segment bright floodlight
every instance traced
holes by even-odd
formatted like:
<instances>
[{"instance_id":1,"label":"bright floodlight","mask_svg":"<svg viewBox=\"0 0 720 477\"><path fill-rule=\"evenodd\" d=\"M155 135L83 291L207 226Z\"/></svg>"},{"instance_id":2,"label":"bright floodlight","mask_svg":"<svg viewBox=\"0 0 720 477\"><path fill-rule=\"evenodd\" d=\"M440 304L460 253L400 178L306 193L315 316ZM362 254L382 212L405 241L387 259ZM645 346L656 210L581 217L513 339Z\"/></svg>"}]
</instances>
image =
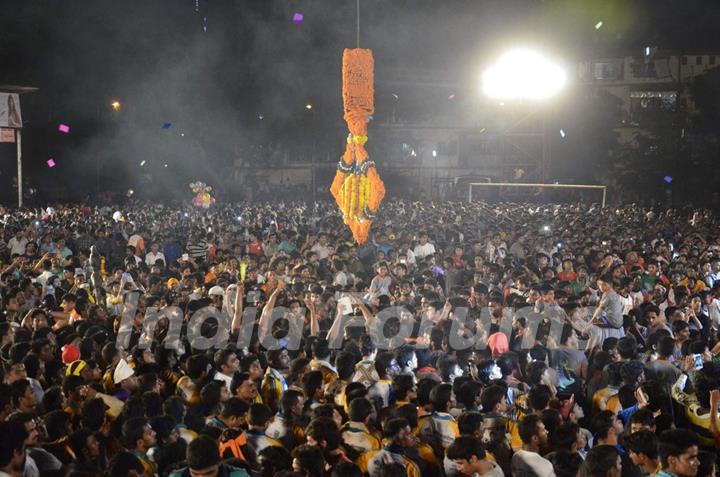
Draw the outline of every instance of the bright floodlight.
<instances>
[{"instance_id":1,"label":"bright floodlight","mask_svg":"<svg viewBox=\"0 0 720 477\"><path fill-rule=\"evenodd\" d=\"M483 74L483 90L486 95L492 98L502 100L543 100L554 96L565 86L567 79L566 74L563 68L538 52L524 49L516 49L506 53L498 59L496 63L487 68Z\"/></svg>"}]
</instances>

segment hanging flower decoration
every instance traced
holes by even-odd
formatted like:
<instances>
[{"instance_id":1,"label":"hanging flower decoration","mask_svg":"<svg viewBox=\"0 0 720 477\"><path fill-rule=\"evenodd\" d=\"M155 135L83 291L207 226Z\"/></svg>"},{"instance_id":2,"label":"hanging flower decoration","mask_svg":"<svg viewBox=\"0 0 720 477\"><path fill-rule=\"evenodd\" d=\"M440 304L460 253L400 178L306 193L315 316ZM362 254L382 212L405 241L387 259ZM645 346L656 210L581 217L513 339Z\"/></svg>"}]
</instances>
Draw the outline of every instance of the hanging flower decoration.
<instances>
[{"instance_id":1,"label":"hanging flower decoration","mask_svg":"<svg viewBox=\"0 0 720 477\"><path fill-rule=\"evenodd\" d=\"M370 49L345 49L343 55L343 67L342 71L344 114L350 132L345 151L338 164L336 173L330 190L340 209L345 223L351 230L356 241L361 244L367 240L369 231L385 193L385 187L376 169L374 161L370 161L365 146L368 139L367 132L367 124L374 111L373 71L375 63Z\"/></svg>"},{"instance_id":2,"label":"hanging flower decoration","mask_svg":"<svg viewBox=\"0 0 720 477\"><path fill-rule=\"evenodd\" d=\"M193 205L197 207L207 209L216 202L215 198L211 195L212 190L213 190L211 186L207 186L204 182L197 181L190 184L189 186L195 195L192 200Z\"/></svg>"}]
</instances>

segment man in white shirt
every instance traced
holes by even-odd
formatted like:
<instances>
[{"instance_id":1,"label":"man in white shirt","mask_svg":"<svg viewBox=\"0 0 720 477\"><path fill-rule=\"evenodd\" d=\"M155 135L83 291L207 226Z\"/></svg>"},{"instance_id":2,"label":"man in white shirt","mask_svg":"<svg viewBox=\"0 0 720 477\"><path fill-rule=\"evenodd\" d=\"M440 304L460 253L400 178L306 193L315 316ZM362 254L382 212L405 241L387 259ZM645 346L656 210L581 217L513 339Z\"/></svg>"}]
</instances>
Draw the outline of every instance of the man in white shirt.
<instances>
[{"instance_id":1,"label":"man in white shirt","mask_svg":"<svg viewBox=\"0 0 720 477\"><path fill-rule=\"evenodd\" d=\"M235 352L229 349L223 349L216 352L214 356L214 363L216 371L217 371L213 379L224 383L229 393L231 392L231 384L233 376L239 369L239 361Z\"/></svg>"},{"instance_id":2,"label":"man in white shirt","mask_svg":"<svg viewBox=\"0 0 720 477\"><path fill-rule=\"evenodd\" d=\"M159 243L152 243L150 252L147 253L145 257L145 263L150 267L154 265L158 259L162 260L167 266L167 263L164 255L159 249Z\"/></svg>"},{"instance_id":3,"label":"man in white shirt","mask_svg":"<svg viewBox=\"0 0 720 477\"><path fill-rule=\"evenodd\" d=\"M504 477L504 473L500 467L495 463L487 459L487 455L483 445L479 439L470 435L462 435L454 440L454 441L448 448L446 452L447 458L455 464L459 472L465 475L469 475L475 477Z\"/></svg>"},{"instance_id":4,"label":"man in white shirt","mask_svg":"<svg viewBox=\"0 0 720 477\"><path fill-rule=\"evenodd\" d=\"M436 252L434 245L428 242L428 237L427 233L421 233L419 239L419 243L415 247L413 251L416 259L420 259L421 260L430 255L434 255Z\"/></svg>"},{"instance_id":5,"label":"man in white shirt","mask_svg":"<svg viewBox=\"0 0 720 477\"><path fill-rule=\"evenodd\" d=\"M511 465L513 477L555 477L554 469L551 462L540 455L539 452L540 448L547 443L548 437L548 433L544 425L539 416L531 414L524 417L519 424L518 428L520 436L523 442L523 448L518 450L512 457Z\"/></svg>"},{"instance_id":6,"label":"man in white shirt","mask_svg":"<svg viewBox=\"0 0 720 477\"><path fill-rule=\"evenodd\" d=\"M25 254L26 246L28 242L28 238L25 238L22 230L17 230L15 236L11 238L8 242L8 248L10 248L10 255L21 255Z\"/></svg>"},{"instance_id":7,"label":"man in white shirt","mask_svg":"<svg viewBox=\"0 0 720 477\"><path fill-rule=\"evenodd\" d=\"M705 295L705 302L707 309L707 314L710 319L711 327L717 329L720 327L720 301L715 296L715 292L711 291Z\"/></svg>"},{"instance_id":8,"label":"man in white shirt","mask_svg":"<svg viewBox=\"0 0 720 477\"><path fill-rule=\"evenodd\" d=\"M318 238L318 242L312 246L311 251L317 254L319 260L321 261L327 259L329 256L329 248L327 245L327 234L321 233Z\"/></svg>"}]
</instances>

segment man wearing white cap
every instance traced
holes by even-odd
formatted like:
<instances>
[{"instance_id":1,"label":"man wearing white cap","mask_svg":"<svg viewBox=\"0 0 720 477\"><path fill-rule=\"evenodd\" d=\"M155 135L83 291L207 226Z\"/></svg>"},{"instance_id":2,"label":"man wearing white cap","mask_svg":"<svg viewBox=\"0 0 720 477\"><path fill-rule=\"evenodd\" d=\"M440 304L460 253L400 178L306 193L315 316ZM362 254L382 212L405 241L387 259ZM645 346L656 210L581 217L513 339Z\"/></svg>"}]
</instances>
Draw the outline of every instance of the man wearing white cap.
<instances>
[{"instance_id":1,"label":"man wearing white cap","mask_svg":"<svg viewBox=\"0 0 720 477\"><path fill-rule=\"evenodd\" d=\"M211 299L214 307L218 310L223 310L223 301L225 294L225 290L220 286L216 285L211 287L208 293L209 298Z\"/></svg>"},{"instance_id":2,"label":"man wearing white cap","mask_svg":"<svg viewBox=\"0 0 720 477\"><path fill-rule=\"evenodd\" d=\"M138 382L133 369L130 366L125 359L121 359L115 368L113 375L113 380L117 390L114 396L122 401L125 401L138 387Z\"/></svg>"}]
</instances>

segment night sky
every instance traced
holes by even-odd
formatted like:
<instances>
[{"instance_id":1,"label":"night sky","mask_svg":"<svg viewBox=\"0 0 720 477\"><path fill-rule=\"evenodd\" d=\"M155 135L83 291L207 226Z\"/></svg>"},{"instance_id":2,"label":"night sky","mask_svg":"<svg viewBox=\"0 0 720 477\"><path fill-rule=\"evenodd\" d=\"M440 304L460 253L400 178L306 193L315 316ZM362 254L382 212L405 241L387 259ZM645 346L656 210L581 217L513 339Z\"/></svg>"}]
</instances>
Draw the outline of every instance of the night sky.
<instances>
[{"instance_id":1,"label":"night sky","mask_svg":"<svg viewBox=\"0 0 720 477\"><path fill-rule=\"evenodd\" d=\"M100 189L125 190L140 183L143 174L151 173L186 197L184 180L216 180L236 157L243 157L251 145L271 142L302 147L312 143L315 149L337 158L344 135L340 83L342 49L355 46L356 0L56 0L3 0L0 22L0 83L39 87L39 92L22 97L26 183L48 201L59 195L81 197ZM458 92L458 102L475 95L480 63L504 46L520 43L538 45L570 61L589 56L631 51L650 45L666 48L717 50L720 46L716 24L720 14L720 1L628 0L586 1L486 0L361 0L361 47L373 48L376 62L376 122L388 116L393 92L404 98L412 97L413 81L428 83L441 77L442 87ZM0 200L13 198L14 145L0 144ZM71 125L70 135L57 132L59 122ZM122 110L114 113L109 104L116 99L122 103ZM293 13L303 13L303 22L293 24ZM432 110L432 99L419 105L408 105ZM52 156L58 165L50 170L45 163ZM437 97L447 99L447 90L440 90Z\"/></svg>"}]
</instances>

